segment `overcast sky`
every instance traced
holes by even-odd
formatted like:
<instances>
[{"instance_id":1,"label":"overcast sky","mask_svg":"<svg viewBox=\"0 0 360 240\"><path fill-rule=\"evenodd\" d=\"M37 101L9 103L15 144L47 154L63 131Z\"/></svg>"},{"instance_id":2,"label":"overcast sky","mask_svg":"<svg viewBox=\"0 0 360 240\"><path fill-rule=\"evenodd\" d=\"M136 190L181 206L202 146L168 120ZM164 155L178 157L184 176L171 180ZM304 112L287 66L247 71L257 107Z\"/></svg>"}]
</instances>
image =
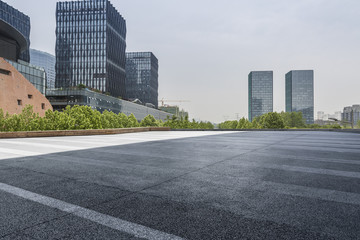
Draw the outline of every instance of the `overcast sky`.
<instances>
[{"instance_id":1,"label":"overcast sky","mask_svg":"<svg viewBox=\"0 0 360 240\"><path fill-rule=\"evenodd\" d=\"M360 1L355 0L191 0L111 0L113 4L127 21L127 51L152 51L159 60L159 97L171 100L190 100L179 105L189 111L191 118L221 122L226 118L231 119L248 115L248 88L247 77L249 72L255 70L274 70L274 111L283 111L285 107L285 74L290 70L313 69L315 73L315 113L320 110L329 113L342 110L345 105L360 104ZM56 0L3 0L31 17L31 47L54 54L55 44L55 18Z\"/></svg>"}]
</instances>

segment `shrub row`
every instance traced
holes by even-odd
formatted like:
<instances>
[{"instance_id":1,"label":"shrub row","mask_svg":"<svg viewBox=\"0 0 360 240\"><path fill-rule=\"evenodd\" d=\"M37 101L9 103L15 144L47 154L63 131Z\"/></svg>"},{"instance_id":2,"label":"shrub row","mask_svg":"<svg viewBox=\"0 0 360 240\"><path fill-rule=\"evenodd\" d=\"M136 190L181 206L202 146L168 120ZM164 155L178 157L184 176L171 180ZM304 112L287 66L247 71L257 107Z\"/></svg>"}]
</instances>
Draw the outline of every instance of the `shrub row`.
<instances>
[{"instance_id":1,"label":"shrub row","mask_svg":"<svg viewBox=\"0 0 360 240\"><path fill-rule=\"evenodd\" d=\"M247 119L243 118L238 121L234 120L235 121L226 121L219 124L219 129L300 129L311 128L315 129L326 128L326 129L333 128L338 129L342 127L339 124L322 126L314 124L310 125L306 124L301 112L295 112L287 113L283 112L279 113L271 112L258 117L257 117L251 122Z\"/></svg>"},{"instance_id":2,"label":"shrub row","mask_svg":"<svg viewBox=\"0 0 360 240\"><path fill-rule=\"evenodd\" d=\"M146 116L142 121L138 121L133 114L127 116L122 113L116 114L106 110L102 113L87 106L68 106L62 112L47 110L45 116L41 117L33 111L33 107L31 105L27 105L23 110L21 114L15 114L11 115L7 113L5 115L2 109L0 109L0 131L33 131L56 130L72 130L95 129L129 128L136 127L165 126L173 128L214 128L211 123L196 122L194 121L190 123L187 119L178 119L174 117L164 122L157 120L151 115Z\"/></svg>"}]
</instances>

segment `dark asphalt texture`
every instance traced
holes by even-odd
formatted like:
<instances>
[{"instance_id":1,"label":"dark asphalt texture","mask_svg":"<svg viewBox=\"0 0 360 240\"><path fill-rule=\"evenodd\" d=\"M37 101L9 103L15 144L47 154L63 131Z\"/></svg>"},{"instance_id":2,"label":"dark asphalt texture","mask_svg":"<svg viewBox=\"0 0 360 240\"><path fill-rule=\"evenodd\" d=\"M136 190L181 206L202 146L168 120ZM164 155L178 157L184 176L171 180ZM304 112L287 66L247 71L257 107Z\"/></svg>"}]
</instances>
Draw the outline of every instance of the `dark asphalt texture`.
<instances>
[{"instance_id":1,"label":"dark asphalt texture","mask_svg":"<svg viewBox=\"0 0 360 240\"><path fill-rule=\"evenodd\" d=\"M115 146L4 160L0 160L0 182L9 185L89 209L124 220L187 239L360 239L360 134L328 132L236 132L227 134ZM138 239L133 236L53 208L11 194L0 190L0 239Z\"/></svg>"}]
</instances>

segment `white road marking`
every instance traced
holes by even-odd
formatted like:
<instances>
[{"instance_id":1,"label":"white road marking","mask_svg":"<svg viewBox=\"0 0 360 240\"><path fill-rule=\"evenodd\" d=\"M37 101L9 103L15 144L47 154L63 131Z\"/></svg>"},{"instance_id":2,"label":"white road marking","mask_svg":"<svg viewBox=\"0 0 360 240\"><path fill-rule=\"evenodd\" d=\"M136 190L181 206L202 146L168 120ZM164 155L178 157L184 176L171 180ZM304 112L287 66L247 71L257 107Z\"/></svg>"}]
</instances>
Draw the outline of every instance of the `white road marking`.
<instances>
[{"instance_id":1,"label":"white road marking","mask_svg":"<svg viewBox=\"0 0 360 240\"><path fill-rule=\"evenodd\" d=\"M182 240L183 238L154 229L141 225L107 215L59 200L49 197L37 194L26 190L2 183L0 183L0 190L28 200L30 200L52 208L58 209L64 212L69 213L78 217L89 220L96 223L119 231L130 234L136 237L150 240L167 239Z\"/></svg>"},{"instance_id":2,"label":"white road marking","mask_svg":"<svg viewBox=\"0 0 360 240\"><path fill-rule=\"evenodd\" d=\"M191 132L150 132L134 133L111 135L80 136L48 137L31 138L11 139L0 139L0 153L9 153L15 155L11 157L6 157L8 155L0 156L0 160L19 157L41 155L55 153L78 150L83 150L102 147L123 145L147 142L179 139L186 138L208 136L223 134L234 133L232 132L218 131L220 132L193 131ZM24 150L24 146L29 146L34 148ZM11 148L5 148L6 145L11 145Z\"/></svg>"}]
</instances>

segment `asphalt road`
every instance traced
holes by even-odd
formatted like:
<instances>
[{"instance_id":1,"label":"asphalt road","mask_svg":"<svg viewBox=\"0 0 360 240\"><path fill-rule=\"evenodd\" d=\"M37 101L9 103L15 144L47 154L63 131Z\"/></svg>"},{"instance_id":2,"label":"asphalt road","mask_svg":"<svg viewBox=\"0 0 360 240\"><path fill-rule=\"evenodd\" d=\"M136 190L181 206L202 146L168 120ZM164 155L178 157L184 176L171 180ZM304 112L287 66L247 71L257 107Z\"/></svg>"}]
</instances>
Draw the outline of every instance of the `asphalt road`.
<instances>
[{"instance_id":1,"label":"asphalt road","mask_svg":"<svg viewBox=\"0 0 360 240\"><path fill-rule=\"evenodd\" d=\"M102 136L67 137L20 139L0 139L0 239L239 239L360 239L360 134L325 132L149 132L143 133Z\"/></svg>"}]
</instances>

